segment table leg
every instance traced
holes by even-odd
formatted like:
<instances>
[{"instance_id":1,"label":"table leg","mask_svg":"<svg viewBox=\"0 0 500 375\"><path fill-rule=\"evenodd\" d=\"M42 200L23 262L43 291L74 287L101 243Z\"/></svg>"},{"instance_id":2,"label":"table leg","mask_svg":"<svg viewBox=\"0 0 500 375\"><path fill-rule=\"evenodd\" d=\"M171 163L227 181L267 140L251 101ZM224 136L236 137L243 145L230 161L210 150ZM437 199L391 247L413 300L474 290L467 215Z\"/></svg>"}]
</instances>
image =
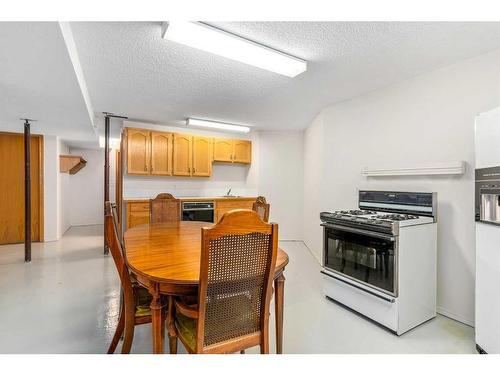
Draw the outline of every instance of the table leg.
<instances>
[{"instance_id":1,"label":"table leg","mask_svg":"<svg viewBox=\"0 0 500 375\"><path fill-rule=\"evenodd\" d=\"M152 327L153 349L153 354L163 354L164 342L164 337L162 334L162 326L164 323L162 322L164 315L162 312L163 306L161 295L158 293L154 293L153 296L150 307L151 307L152 319Z\"/></svg>"},{"instance_id":2,"label":"table leg","mask_svg":"<svg viewBox=\"0 0 500 375\"><path fill-rule=\"evenodd\" d=\"M275 292L275 309L276 331L276 350L277 354L282 354L283 350L283 321L284 299L284 288L285 278L283 273L274 280Z\"/></svg>"},{"instance_id":3,"label":"table leg","mask_svg":"<svg viewBox=\"0 0 500 375\"><path fill-rule=\"evenodd\" d=\"M174 319L174 297L170 296L167 298L169 299L168 308L167 321L167 325L169 340L169 344L170 354L177 354L177 340Z\"/></svg>"}]
</instances>

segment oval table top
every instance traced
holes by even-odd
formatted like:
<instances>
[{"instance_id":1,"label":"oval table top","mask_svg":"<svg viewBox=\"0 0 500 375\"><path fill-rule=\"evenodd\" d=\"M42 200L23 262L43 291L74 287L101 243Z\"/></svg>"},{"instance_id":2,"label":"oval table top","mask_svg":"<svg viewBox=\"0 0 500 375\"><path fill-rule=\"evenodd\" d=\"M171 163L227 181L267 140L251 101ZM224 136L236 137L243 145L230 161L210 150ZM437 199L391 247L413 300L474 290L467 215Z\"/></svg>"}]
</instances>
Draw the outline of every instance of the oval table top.
<instances>
[{"instance_id":1,"label":"oval table top","mask_svg":"<svg viewBox=\"0 0 500 375\"><path fill-rule=\"evenodd\" d=\"M124 235L125 253L127 263L132 271L136 274L157 282L188 285L198 285L199 277L201 253L201 228L214 226L210 223L194 221L180 221L175 223L158 223L135 226L127 230ZM288 256L283 250L279 249L276 264L276 274L283 270L288 262Z\"/></svg>"}]
</instances>

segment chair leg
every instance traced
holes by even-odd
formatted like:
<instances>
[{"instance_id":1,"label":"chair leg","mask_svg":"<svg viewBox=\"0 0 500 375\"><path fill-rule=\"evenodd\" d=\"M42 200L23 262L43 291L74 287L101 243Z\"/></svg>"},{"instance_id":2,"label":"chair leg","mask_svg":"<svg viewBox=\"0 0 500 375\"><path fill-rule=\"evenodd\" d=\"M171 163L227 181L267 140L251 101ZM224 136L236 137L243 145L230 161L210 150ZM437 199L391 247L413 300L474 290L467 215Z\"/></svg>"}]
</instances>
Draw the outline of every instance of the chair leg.
<instances>
[{"instance_id":1,"label":"chair leg","mask_svg":"<svg viewBox=\"0 0 500 375\"><path fill-rule=\"evenodd\" d=\"M178 346L178 338L175 336L169 336L169 348L170 354L177 354Z\"/></svg>"},{"instance_id":2,"label":"chair leg","mask_svg":"<svg viewBox=\"0 0 500 375\"><path fill-rule=\"evenodd\" d=\"M125 331L124 336L121 353L124 354L129 354L131 349L134 334L135 322L135 318L133 314L130 317L126 316L125 319Z\"/></svg>"},{"instance_id":3,"label":"chair leg","mask_svg":"<svg viewBox=\"0 0 500 375\"><path fill-rule=\"evenodd\" d=\"M108 349L107 354L113 354L115 351L118 343L122 336L124 330L125 322L124 306L121 303L120 310L119 318L118 322L112 341Z\"/></svg>"}]
</instances>

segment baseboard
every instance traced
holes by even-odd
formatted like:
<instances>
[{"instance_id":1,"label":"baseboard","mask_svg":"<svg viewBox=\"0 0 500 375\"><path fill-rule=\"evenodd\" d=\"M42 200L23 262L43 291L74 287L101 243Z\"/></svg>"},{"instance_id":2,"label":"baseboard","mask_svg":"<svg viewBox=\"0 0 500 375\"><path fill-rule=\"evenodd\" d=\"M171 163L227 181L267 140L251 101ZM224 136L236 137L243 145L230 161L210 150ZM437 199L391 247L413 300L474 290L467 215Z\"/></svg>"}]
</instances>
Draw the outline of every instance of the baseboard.
<instances>
[{"instance_id":1,"label":"baseboard","mask_svg":"<svg viewBox=\"0 0 500 375\"><path fill-rule=\"evenodd\" d=\"M439 314L447 317L467 325L471 327L474 327L474 323L473 319L468 318L455 313L450 311L445 308L441 307L438 306L436 310Z\"/></svg>"}]
</instances>

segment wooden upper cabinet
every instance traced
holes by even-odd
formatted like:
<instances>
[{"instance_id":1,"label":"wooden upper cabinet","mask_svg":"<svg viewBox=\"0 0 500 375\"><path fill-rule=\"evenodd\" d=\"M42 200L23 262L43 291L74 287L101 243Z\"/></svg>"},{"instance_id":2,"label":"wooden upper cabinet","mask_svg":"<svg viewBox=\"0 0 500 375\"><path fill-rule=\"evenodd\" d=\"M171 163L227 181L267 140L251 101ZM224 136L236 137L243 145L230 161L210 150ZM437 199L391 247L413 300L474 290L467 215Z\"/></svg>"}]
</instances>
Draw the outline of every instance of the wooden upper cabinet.
<instances>
[{"instance_id":1,"label":"wooden upper cabinet","mask_svg":"<svg viewBox=\"0 0 500 375\"><path fill-rule=\"evenodd\" d=\"M131 174L149 174L150 142L150 131L142 129L133 129L129 128L127 131L127 172Z\"/></svg>"},{"instance_id":2,"label":"wooden upper cabinet","mask_svg":"<svg viewBox=\"0 0 500 375\"><path fill-rule=\"evenodd\" d=\"M192 176L210 176L212 168L212 138L197 136L193 136L192 141L192 148L193 152L192 159Z\"/></svg>"},{"instance_id":3,"label":"wooden upper cabinet","mask_svg":"<svg viewBox=\"0 0 500 375\"><path fill-rule=\"evenodd\" d=\"M193 176L208 177L212 175L212 161L251 164L251 141L208 137L177 133L172 133L132 128L125 128L126 164L128 174L136 175L183 176Z\"/></svg>"},{"instance_id":4,"label":"wooden upper cabinet","mask_svg":"<svg viewBox=\"0 0 500 375\"><path fill-rule=\"evenodd\" d=\"M234 140L233 153L233 157L232 161L238 163L251 163L251 141L245 140Z\"/></svg>"},{"instance_id":5,"label":"wooden upper cabinet","mask_svg":"<svg viewBox=\"0 0 500 375\"><path fill-rule=\"evenodd\" d=\"M172 133L157 132L151 131L151 166L150 171L152 175L172 175Z\"/></svg>"},{"instance_id":6,"label":"wooden upper cabinet","mask_svg":"<svg viewBox=\"0 0 500 375\"><path fill-rule=\"evenodd\" d=\"M213 160L223 162L232 162L233 148L233 140L229 139L219 138L215 138L213 148Z\"/></svg>"},{"instance_id":7,"label":"wooden upper cabinet","mask_svg":"<svg viewBox=\"0 0 500 375\"><path fill-rule=\"evenodd\" d=\"M192 136L183 134L173 133L173 175L180 176L191 176L192 168L191 169L192 161Z\"/></svg>"}]
</instances>

